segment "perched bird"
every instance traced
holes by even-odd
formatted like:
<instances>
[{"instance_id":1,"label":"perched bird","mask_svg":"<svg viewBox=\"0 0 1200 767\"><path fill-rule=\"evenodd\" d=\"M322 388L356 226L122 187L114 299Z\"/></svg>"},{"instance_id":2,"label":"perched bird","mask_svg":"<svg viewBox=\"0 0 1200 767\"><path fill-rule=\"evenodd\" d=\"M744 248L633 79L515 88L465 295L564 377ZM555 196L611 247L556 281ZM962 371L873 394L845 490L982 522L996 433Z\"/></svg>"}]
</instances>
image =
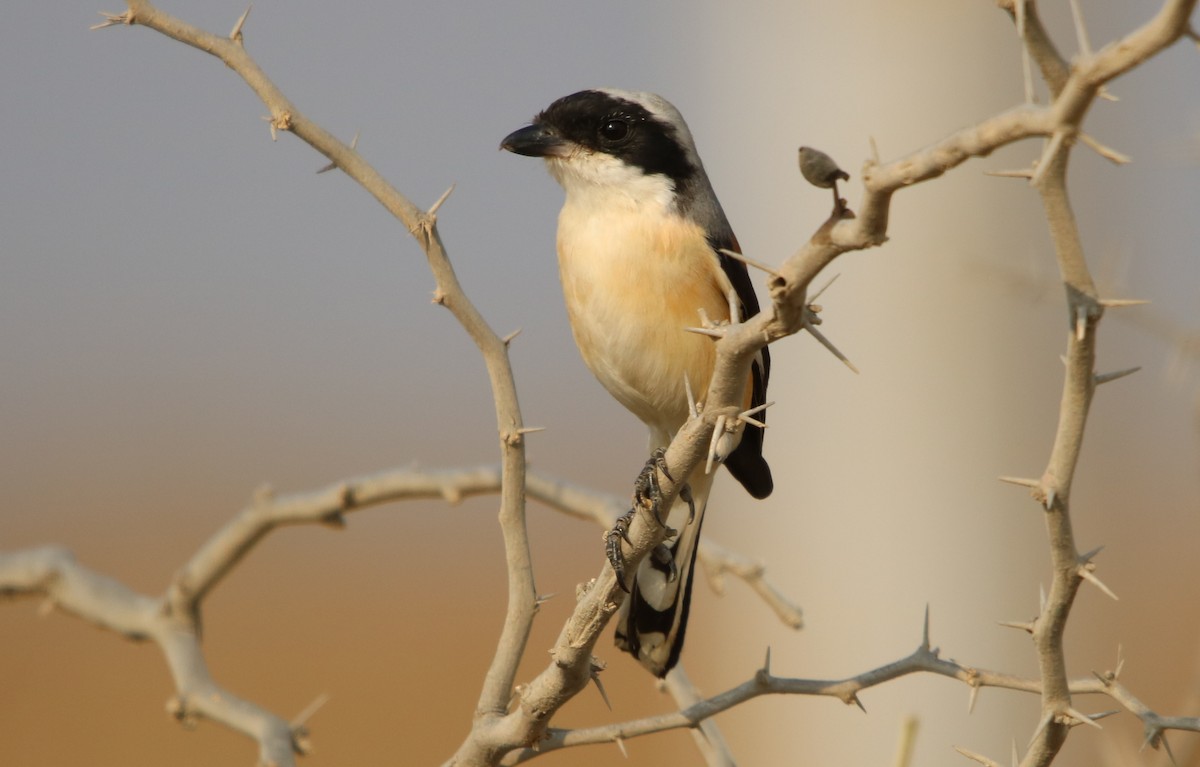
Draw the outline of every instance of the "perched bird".
<instances>
[{"instance_id":1,"label":"perched bird","mask_svg":"<svg viewBox=\"0 0 1200 767\"><path fill-rule=\"evenodd\" d=\"M572 332L585 363L611 395L648 426L650 451L665 447L690 415L685 378L699 402L705 399L716 357L712 339L686 330L703 320L741 322L760 310L745 264L718 251L741 251L706 175L689 130L680 113L660 95L597 88L562 97L502 141L501 148L522 155L540 157L567 194L558 219L557 249L561 280ZM616 642L659 678L678 662L686 627L697 544L712 478L702 466L686 479L696 510L694 518L686 502L677 500L664 521L672 529L663 547L641 561L618 619ZM727 468L755 498L765 498L774 489L770 471L762 455L763 431L750 425L723 460ZM746 375L744 405L747 410L764 404L770 364L767 348L763 348Z\"/></svg>"},{"instance_id":2,"label":"perched bird","mask_svg":"<svg viewBox=\"0 0 1200 767\"><path fill-rule=\"evenodd\" d=\"M837 188L837 180L849 180L849 174L842 170L830 156L823 152L802 145L798 151L799 167L804 178L811 184L820 188L832 188L836 207L840 207L840 199Z\"/></svg>"}]
</instances>

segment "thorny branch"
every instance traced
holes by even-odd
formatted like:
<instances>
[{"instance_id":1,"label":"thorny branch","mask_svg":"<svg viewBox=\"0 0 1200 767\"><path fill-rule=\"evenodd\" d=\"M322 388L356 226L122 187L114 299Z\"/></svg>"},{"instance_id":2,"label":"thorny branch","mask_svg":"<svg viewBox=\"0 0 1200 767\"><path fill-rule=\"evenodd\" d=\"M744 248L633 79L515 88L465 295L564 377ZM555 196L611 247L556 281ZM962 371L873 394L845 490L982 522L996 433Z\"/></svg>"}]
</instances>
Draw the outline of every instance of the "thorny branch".
<instances>
[{"instance_id":1,"label":"thorny branch","mask_svg":"<svg viewBox=\"0 0 1200 767\"><path fill-rule=\"evenodd\" d=\"M1066 679L1060 638L1079 581L1093 580L1091 556L1077 554L1068 516L1070 488L1091 395L1099 379L1094 372L1096 326L1105 308L1091 282L1065 194L1066 163L1087 112L1105 84L1191 32L1188 21L1196 0L1168 0L1153 20L1094 54L1085 50L1069 67L1055 51L1028 0L999 0L1017 19L1025 43L1055 96L1047 108L1028 104L987 119L909 156L883 165L874 157L863 166L865 193L855 215L842 207L769 279L771 306L744 324L728 328L717 343L717 363L704 412L684 425L665 457L672 476L686 476L704 458L715 424L735 409L752 355L765 344L798 332L809 322L805 296L814 277L841 253L878 246L886 240L891 196L901 188L937 177L966 161L1025 138L1042 137L1047 141L1033 178L1043 196L1066 290L1069 315L1068 367L1059 426L1048 467L1040 479L1028 481L1045 509L1054 561L1054 582L1041 614L1030 627L1039 651L1043 679L1024 683L1043 694L1043 722L1022 764L1049 764L1071 724L1090 720L1071 707L1070 694L1094 691ZM524 760L536 744L546 750L569 736L548 726L557 709L587 684L594 672L591 649L623 596L607 564L586 590L552 650L552 663L510 702L517 663L523 651L536 603L524 517L525 470L521 421L505 346L462 294L438 236L435 214L441 200L424 214L388 184L354 151L305 118L279 91L244 50L244 14L228 39L202 32L139 0L129 0L127 13L109 16L101 26L141 24L218 57L240 75L268 106L270 130L294 132L370 192L407 227L425 251L438 285L437 302L449 307L482 350L492 380L503 461L501 518L509 573L509 606L500 640L480 696L474 726L450 763L462 766ZM259 740L264 762L285 765L302 746L291 726L245 724L260 712L212 685L202 705L184 696L184 687L195 681L210 683L197 644L197 613L203 597L269 527L253 518L222 532L234 545L227 560L200 552L171 586L159 623L144 618L155 603L103 578L76 580L77 570L58 549L13 555L5 563L17 569L16 590L81 594L99 588L125 607L111 615L87 616L132 636L150 636L165 647L181 691L181 707L225 722ZM831 694L853 703L867 679L820 682L775 678L765 669L747 684L749 691ZM1157 744L1165 727L1194 728L1194 721L1150 716L1112 675L1095 683L1144 719L1151 742ZM920 669L957 677L963 668L943 669L925 640L914 656L874 671L879 683ZM662 529L640 513L629 530L628 566L632 567L663 537ZM688 728L749 694L740 687L666 718ZM669 505L678 489L668 482L662 489ZM606 740L640 733L630 727ZM61 596L64 608L87 609ZM185 648L174 656L168 646ZM330 504L347 502L341 494Z\"/></svg>"},{"instance_id":2,"label":"thorny branch","mask_svg":"<svg viewBox=\"0 0 1200 767\"><path fill-rule=\"evenodd\" d=\"M781 677L771 673L769 650L764 664L750 679L724 692L675 712L596 727L571 730L549 729L548 736L537 748L516 752L502 762L506 765L523 763L541 753L579 745L602 743L681 728L693 728L713 716L762 695L777 694L833 697L845 704L865 708L859 698L860 692L910 674L927 673L958 680L969 687L968 707L973 709L983 688L991 687L1033 693L1040 693L1043 685L1037 680L965 665L953 660L941 658L939 649L930 643L928 613L921 643L911 654L892 662L850 677L836 680L805 679ZM1166 728L1200 732L1200 717L1164 717L1153 712L1118 680L1121 661L1116 669L1069 681L1069 691L1074 694L1105 694L1142 720L1148 743L1157 743ZM1083 715L1072 710L1070 726L1081 724ZM1087 721L1093 722L1102 715L1092 715Z\"/></svg>"},{"instance_id":3,"label":"thorny branch","mask_svg":"<svg viewBox=\"0 0 1200 767\"><path fill-rule=\"evenodd\" d=\"M467 498L503 492L503 472L495 467L451 471L395 470L342 481L314 491L277 496L267 487L256 492L250 504L205 542L173 578L164 595L156 597L136 593L124 585L77 563L69 552L57 546L0 554L0 598L41 597L46 608L60 609L137 641L151 640L161 648L171 669L177 693L167 709L181 721L204 717L259 740L262 764L292 764L292 753L308 753L305 716L290 722L224 690L209 674L199 640L200 603L226 573L273 530L287 525L318 524L340 528L350 512L402 501L441 500L454 505ZM530 498L569 515L610 526L621 505L615 499L573 487L569 483L529 473L527 491ZM763 577L761 565L747 573L742 557L710 544L700 554L710 567L742 576L757 591L779 594ZM798 619L799 610L778 597L790 611L776 608L783 620Z\"/></svg>"},{"instance_id":4,"label":"thorny branch","mask_svg":"<svg viewBox=\"0 0 1200 767\"><path fill-rule=\"evenodd\" d=\"M119 24L144 26L219 58L245 81L271 112L268 120L273 139L278 131L289 131L329 159L331 163L355 180L403 224L422 247L436 282L435 302L448 308L480 349L489 374L495 406L504 479L499 516L505 548L508 579L508 599L506 615L495 654L485 676L476 710L477 731L486 730L485 723L504 713L511 697L517 666L525 648L536 609L536 595L524 508L525 468L524 429L505 339L497 335L467 298L447 256L437 226L436 212L450 191L424 213L383 178L358 153L302 114L266 75L244 48L244 13L228 38L205 32L162 11L146 0L129 0L124 14L107 14L101 27ZM194 603L225 571L202 566L193 578L183 580L171 604L194 609ZM272 763L284 764L277 752Z\"/></svg>"}]
</instances>

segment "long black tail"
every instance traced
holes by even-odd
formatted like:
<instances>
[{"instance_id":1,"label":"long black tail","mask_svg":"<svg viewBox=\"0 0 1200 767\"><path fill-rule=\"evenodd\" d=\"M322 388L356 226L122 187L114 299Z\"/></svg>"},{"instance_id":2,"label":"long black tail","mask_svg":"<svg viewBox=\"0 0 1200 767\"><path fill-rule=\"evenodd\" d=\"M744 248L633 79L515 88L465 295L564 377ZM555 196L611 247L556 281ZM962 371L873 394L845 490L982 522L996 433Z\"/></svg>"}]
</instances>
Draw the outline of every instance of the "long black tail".
<instances>
[{"instance_id":1,"label":"long black tail","mask_svg":"<svg viewBox=\"0 0 1200 767\"><path fill-rule=\"evenodd\" d=\"M664 543L670 554L670 562L650 554L641 562L627 598L619 612L615 638L617 646L633 655L657 677L664 677L677 663L682 649L690 605L693 577L699 538L713 475L705 475L701 466L689 482L696 511L689 523L690 510L687 503L677 499L666 518L668 525L678 532Z\"/></svg>"}]
</instances>

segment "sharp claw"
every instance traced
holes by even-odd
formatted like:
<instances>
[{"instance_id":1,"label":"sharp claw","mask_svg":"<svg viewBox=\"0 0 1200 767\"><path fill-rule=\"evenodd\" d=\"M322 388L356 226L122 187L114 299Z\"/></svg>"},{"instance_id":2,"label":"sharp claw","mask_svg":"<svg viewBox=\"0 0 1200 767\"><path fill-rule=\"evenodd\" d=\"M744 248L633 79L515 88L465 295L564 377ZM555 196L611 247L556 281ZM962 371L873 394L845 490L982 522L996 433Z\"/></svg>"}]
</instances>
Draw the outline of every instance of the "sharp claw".
<instances>
[{"instance_id":1,"label":"sharp claw","mask_svg":"<svg viewBox=\"0 0 1200 767\"><path fill-rule=\"evenodd\" d=\"M648 465L652 464L656 468L672 483L675 481L669 471L668 465L665 459L666 447L658 447L652 453Z\"/></svg>"},{"instance_id":2,"label":"sharp claw","mask_svg":"<svg viewBox=\"0 0 1200 767\"><path fill-rule=\"evenodd\" d=\"M684 482L679 491L679 498L683 500L688 504L689 514L687 524L690 524L694 521L696 512L694 499L691 492L690 485Z\"/></svg>"},{"instance_id":3,"label":"sharp claw","mask_svg":"<svg viewBox=\"0 0 1200 767\"><path fill-rule=\"evenodd\" d=\"M657 448L646 463L635 484L634 500L636 504L649 506L655 519L661 527L666 527L665 520L661 517L662 493L657 474L660 470L669 481L675 482L667 469L665 458L665 448Z\"/></svg>"},{"instance_id":4,"label":"sharp claw","mask_svg":"<svg viewBox=\"0 0 1200 767\"><path fill-rule=\"evenodd\" d=\"M674 582L678 576L678 569L671 551L665 544L660 544L655 547L651 553L653 563L661 568L667 570L667 582Z\"/></svg>"},{"instance_id":5,"label":"sharp claw","mask_svg":"<svg viewBox=\"0 0 1200 767\"><path fill-rule=\"evenodd\" d=\"M607 558L622 589L628 593L629 589L625 583L624 555L621 546L621 540L631 542L628 536L628 528L633 518L634 510L632 509L617 520L613 528L605 536L605 546Z\"/></svg>"}]
</instances>

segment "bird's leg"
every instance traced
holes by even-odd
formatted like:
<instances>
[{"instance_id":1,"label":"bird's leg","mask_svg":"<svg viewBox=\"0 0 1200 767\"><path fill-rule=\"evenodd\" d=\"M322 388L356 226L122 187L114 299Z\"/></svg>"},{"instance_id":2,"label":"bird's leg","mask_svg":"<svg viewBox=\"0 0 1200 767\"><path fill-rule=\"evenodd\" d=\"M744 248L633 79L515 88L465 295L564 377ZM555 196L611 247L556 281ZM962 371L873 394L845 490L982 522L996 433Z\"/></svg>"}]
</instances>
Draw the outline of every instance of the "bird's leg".
<instances>
[{"instance_id":1,"label":"bird's leg","mask_svg":"<svg viewBox=\"0 0 1200 767\"><path fill-rule=\"evenodd\" d=\"M654 450L644 466L635 483L634 490L634 499L635 505L647 506L660 526L666 528L666 523L661 515L662 495L661 487L656 473L660 471L669 481L674 482L665 460L666 448L660 447Z\"/></svg>"}]
</instances>

